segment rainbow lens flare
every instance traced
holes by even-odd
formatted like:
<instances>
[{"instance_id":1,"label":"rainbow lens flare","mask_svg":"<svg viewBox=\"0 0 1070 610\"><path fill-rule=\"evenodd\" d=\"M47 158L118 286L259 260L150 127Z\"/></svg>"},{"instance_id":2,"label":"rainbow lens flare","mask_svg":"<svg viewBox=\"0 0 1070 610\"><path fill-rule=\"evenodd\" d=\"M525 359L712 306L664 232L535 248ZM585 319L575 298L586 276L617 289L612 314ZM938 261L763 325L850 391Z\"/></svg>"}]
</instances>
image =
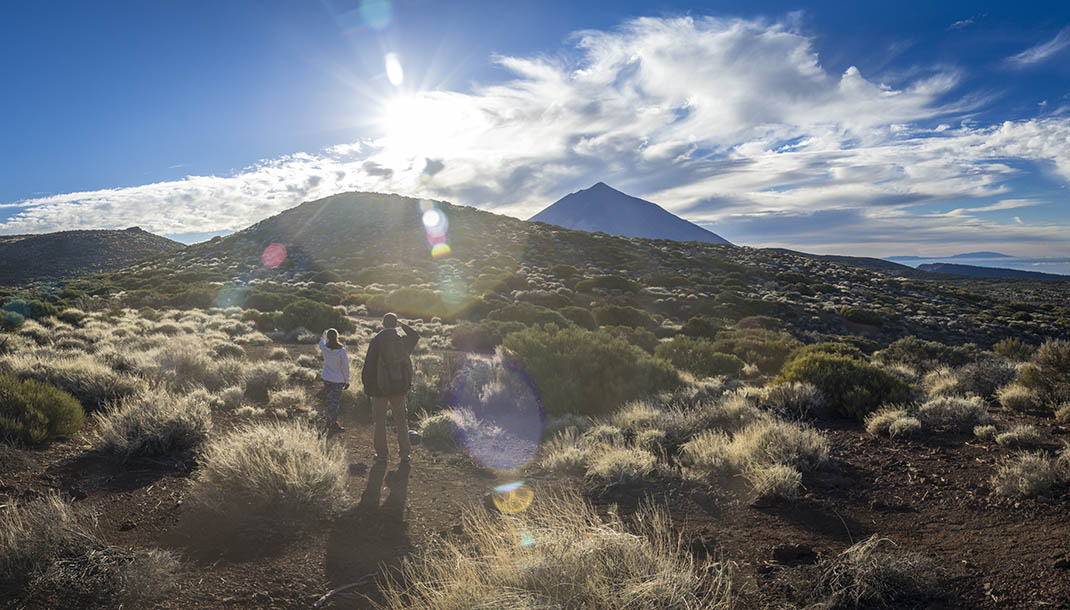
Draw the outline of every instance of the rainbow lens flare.
<instances>
[{"instance_id":1,"label":"rainbow lens flare","mask_svg":"<svg viewBox=\"0 0 1070 610\"><path fill-rule=\"evenodd\" d=\"M445 214L433 201L421 200L420 205L422 212L421 220L424 227L428 242L431 247L431 254L433 258L439 258L451 254L451 249L447 241L448 220Z\"/></svg>"}]
</instances>

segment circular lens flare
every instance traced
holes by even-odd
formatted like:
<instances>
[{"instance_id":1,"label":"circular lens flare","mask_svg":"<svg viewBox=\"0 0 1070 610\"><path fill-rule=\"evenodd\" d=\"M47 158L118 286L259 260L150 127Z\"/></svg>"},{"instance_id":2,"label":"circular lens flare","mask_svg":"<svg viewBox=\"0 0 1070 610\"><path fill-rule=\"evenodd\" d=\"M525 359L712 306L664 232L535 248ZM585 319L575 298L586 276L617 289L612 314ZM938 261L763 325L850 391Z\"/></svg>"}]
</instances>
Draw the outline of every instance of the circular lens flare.
<instances>
[{"instance_id":1,"label":"circular lens flare","mask_svg":"<svg viewBox=\"0 0 1070 610\"><path fill-rule=\"evenodd\" d=\"M270 268L276 268L285 261L287 254L287 249L283 244L277 243L272 243L265 248L261 256L261 259L264 266Z\"/></svg>"},{"instance_id":2,"label":"circular lens flare","mask_svg":"<svg viewBox=\"0 0 1070 610\"><path fill-rule=\"evenodd\" d=\"M442 214L436 209L432 209L425 212L422 217L422 221L426 228L430 229L438 227L442 221Z\"/></svg>"},{"instance_id":3,"label":"circular lens flare","mask_svg":"<svg viewBox=\"0 0 1070 610\"><path fill-rule=\"evenodd\" d=\"M503 514L516 514L525 511L531 504L534 498L534 491L521 481L508 485L500 486L494 490L493 501L496 508Z\"/></svg>"},{"instance_id":4,"label":"circular lens flare","mask_svg":"<svg viewBox=\"0 0 1070 610\"><path fill-rule=\"evenodd\" d=\"M359 7L359 12L361 17L365 24L377 30L385 30L389 25L393 16L391 2L388 0L362 0Z\"/></svg>"}]
</instances>

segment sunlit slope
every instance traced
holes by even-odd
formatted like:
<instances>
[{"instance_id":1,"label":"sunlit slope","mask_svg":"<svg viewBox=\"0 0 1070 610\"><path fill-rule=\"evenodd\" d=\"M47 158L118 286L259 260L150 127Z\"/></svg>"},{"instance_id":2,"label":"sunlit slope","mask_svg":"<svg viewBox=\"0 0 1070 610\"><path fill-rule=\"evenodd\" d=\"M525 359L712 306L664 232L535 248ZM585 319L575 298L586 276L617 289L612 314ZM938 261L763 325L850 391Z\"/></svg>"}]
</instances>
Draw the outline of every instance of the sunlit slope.
<instances>
[{"instance_id":1,"label":"sunlit slope","mask_svg":"<svg viewBox=\"0 0 1070 610\"><path fill-rule=\"evenodd\" d=\"M637 309L645 315L625 321L656 330L661 325L680 325L697 316L732 322L750 316L776 317L792 334L817 340L832 335L860 334L880 344L909 334L949 342L992 343L1009 334L1024 338L1065 335L1069 318L1062 297L1026 286L961 280L906 278L793 253L717 244L619 237L578 231L502 216L468 207L375 193L346 193L303 204L235 233L117 272L70 284L71 288L101 295L119 295L124 304L136 307L189 307L236 306L279 312L295 298L307 298L333 306L367 304L370 311L390 308L404 315L460 320L560 321L562 311L578 319L607 306Z\"/></svg>"}]
</instances>

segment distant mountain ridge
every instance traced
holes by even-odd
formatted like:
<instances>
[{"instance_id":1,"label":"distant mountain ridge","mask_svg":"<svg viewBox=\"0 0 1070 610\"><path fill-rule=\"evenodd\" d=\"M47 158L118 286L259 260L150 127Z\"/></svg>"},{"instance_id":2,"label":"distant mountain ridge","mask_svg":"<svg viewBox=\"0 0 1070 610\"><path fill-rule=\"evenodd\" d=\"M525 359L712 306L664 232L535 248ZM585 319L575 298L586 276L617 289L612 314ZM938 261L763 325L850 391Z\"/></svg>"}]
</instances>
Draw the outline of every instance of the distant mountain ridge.
<instances>
[{"instance_id":1,"label":"distant mountain ridge","mask_svg":"<svg viewBox=\"0 0 1070 610\"><path fill-rule=\"evenodd\" d=\"M600 232L616 236L726 244L731 244L719 235L675 215L654 203L619 192L601 181L591 187L565 196L530 218L529 221L551 224L570 229L591 232Z\"/></svg>"},{"instance_id":2,"label":"distant mountain ridge","mask_svg":"<svg viewBox=\"0 0 1070 610\"><path fill-rule=\"evenodd\" d=\"M38 234L8 235L0 236L0 285L15 285L38 281L50 281L73 278L98 272L115 270L163 253L175 252L184 248L183 244L145 231L136 226L123 230L77 230Z\"/></svg>"},{"instance_id":3,"label":"distant mountain ridge","mask_svg":"<svg viewBox=\"0 0 1070 610\"><path fill-rule=\"evenodd\" d=\"M981 252L974 252L964 253L943 257L936 256L932 257L909 255L886 257L885 260L894 261L942 260L965 259L988 259L1013 258L1013 256L996 252L979 251Z\"/></svg>"},{"instance_id":4,"label":"distant mountain ridge","mask_svg":"<svg viewBox=\"0 0 1070 610\"><path fill-rule=\"evenodd\" d=\"M1005 268L988 267L948 263L933 263L920 265L916 268L921 271L974 277L997 278L1018 278L1060 280L1070 280L1070 276Z\"/></svg>"}]
</instances>

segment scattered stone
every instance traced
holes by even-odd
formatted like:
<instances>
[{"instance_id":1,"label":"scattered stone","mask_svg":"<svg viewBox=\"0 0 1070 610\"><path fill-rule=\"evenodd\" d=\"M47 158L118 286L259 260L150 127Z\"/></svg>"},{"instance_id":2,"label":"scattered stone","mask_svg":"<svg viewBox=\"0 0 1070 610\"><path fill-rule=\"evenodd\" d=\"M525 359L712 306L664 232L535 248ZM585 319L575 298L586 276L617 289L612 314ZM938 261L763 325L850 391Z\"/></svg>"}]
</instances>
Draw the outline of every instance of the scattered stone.
<instances>
[{"instance_id":1,"label":"scattered stone","mask_svg":"<svg viewBox=\"0 0 1070 610\"><path fill-rule=\"evenodd\" d=\"M1054 567L1058 569L1070 569L1070 558L1063 557L1055 561Z\"/></svg>"},{"instance_id":2,"label":"scattered stone","mask_svg":"<svg viewBox=\"0 0 1070 610\"><path fill-rule=\"evenodd\" d=\"M816 554L810 546L802 543L786 544L773 547L772 554L774 560L780 562L788 562L812 559L816 557Z\"/></svg>"},{"instance_id":3,"label":"scattered stone","mask_svg":"<svg viewBox=\"0 0 1070 610\"><path fill-rule=\"evenodd\" d=\"M125 520L120 524L119 529L121 531L128 531L136 528L137 524L131 520Z\"/></svg>"},{"instance_id":4,"label":"scattered stone","mask_svg":"<svg viewBox=\"0 0 1070 610\"><path fill-rule=\"evenodd\" d=\"M88 493L84 490L78 487L73 487L68 490L70 497L74 500L82 500L88 497Z\"/></svg>"}]
</instances>

